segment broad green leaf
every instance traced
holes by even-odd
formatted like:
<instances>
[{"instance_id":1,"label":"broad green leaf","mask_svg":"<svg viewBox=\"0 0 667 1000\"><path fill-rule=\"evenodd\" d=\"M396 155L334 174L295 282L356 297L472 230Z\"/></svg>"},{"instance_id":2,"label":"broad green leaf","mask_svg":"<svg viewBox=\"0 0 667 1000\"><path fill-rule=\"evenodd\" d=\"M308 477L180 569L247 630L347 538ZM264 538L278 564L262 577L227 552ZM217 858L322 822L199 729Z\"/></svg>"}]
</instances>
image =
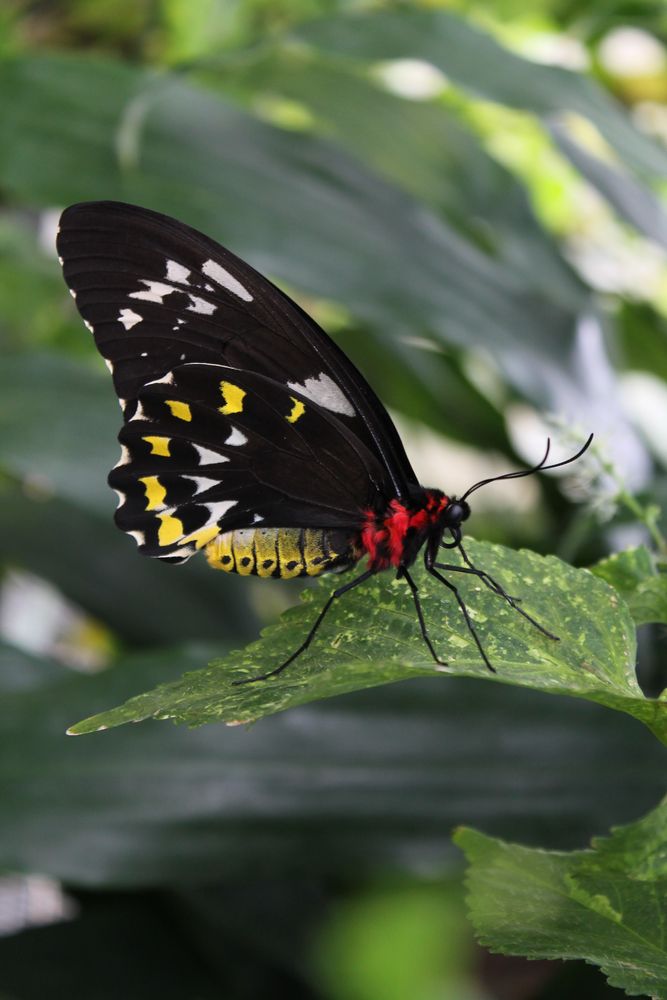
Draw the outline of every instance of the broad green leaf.
<instances>
[{"instance_id":1,"label":"broad green leaf","mask_svg":"<svg viewBox=\"0 0 667 1000\"><path fill-rule=\"evenodd\" d=\"M539 226L524 191L513 175L484 150L478 138L468 131L452 111L440 103L407 100L391 94L359 72L358 67L287 45L248 53L241 64L220 59L214 79L225 88L244 89L248 100L256 102L262 93L275 100L276 94L305 106L313 115L313 128L337 140L383 176L442 213L461 233L507 265L509 284L523 280L526 289L576 311L585 307L586 293L565 262L554 240ZM398 128L401 140L395 141Z\"/></svg>"},{"instance_id":2,"label":"broad green leaf","mask_svg":"<svg viewBox=\"0 0 667 1000\"><path fill-rule=\"evenodd\" d=\"M373 386L380 399L392 401L392 408L414 420L420 421L450 439L463 441L477 448L497 449L505 454L512 451L501 409L492 403L468 377L459 358L450 350L416 350L414 344L396 342L393 355L388 355L383 336L370 328L362 336L357 328L337 333L336 341L362 371L370 374ZM440 476L440 470L433 470L431 476ZM401 376L399 381L396 376L398 370Z\"/></svg>"},{"instance_id":3,"label":"broad green leaf","mask_svg":"<svg viewBox=\"0 0 667 1000\"><path fill-rule=\"evenodd\" d=\"M0 689L4 695L21 692L37 690L44 686L61 681L67 672L64 667L54 661L50 661L16 648L5 642L0 640Z\"/></svg>"},{"instance_id":4,"label":"broad green leaf","mask_svg":"<svg viewBox=\"0 0 667 1000\"><path fill-rule=\"evenodd\" d=\"M455 834L455 843L464 851L470 866L467 877L469 912L481 943L495 951L535 958L583 959L600 966L612 985L624 989L628 994L667 999L667 944L663 930L667 921L667 798L652 813L630 826L613 829L609 838L595 838L590 849L565 854L532 849L490 838L474 830L462 829Z\"/></svg>"},{"instance_id":5,"label":"broad green leaf","mask_svg":"<svg viewBox=\"0 0 667 1000\"><path fill-rule=\"evenodd\" d=\"M91 367L53 354L24 354L4 357L0 370L0 468L15 478L26 479L44 496L58 495L111 517L115 504L106 480L109 471L118 460L119 446L116 439L122 420L110 378L104 368Z\"/></svg>"},{"instance_id":6,"label":"broad green leaf","mask_svg":"<svg viewBox=\"0 0 667 1000\"><path fill-rule=\"evenodd\" d=\"M622 347L622 356L621 361L625 369L640 369L662 379L667 383L667 319L648 303L627 301L620 304L617 320L617 328L619 340Z\"/></svg>"},{"instance_id":7,"label":"broad green leaf","mask_svg":"<svg viewBox=\"0 0 667 1000\"><path fill-rule=\"evenodd\" d=\"M588 152L573 139L564 128L556 125L551 127L551 132L561 150L575 166L606 198L620 216L636 228L641 233L667 250L667 214L660 199L631 176Z\"/></svg>"},{"instance_id":8,"label":"broad green leaf","mask_svg":"<svg viewBox=\"0 0 667 1000\"><path fill-rule=\"evenodd\" d=\"M439 10L404 9L399 11L383 11L352 16L340 14L310 22L294 32L298 38L329 53L370 61L410 58L422 58L439 68L453 82L475 94L496 102L545 116L564 111L576 111L593 122L625 163L639 171L661 177L667 173L667 153L655 142L634 127L626 113L594 83L582 75L557 67L533 63L508 51L490 36L454 14Z\"/></svg>"},{"instance_id":9,"label":"broad green leaf","mask_svg":"<svg viewBox=\"0 0 667 1000\"><path fill-rule=\"evenodd\" d=\"M12 349L34 349L48 343L71 344L70 336L75 326L67 321L70 316L68 304L63 298L63 282L53 265L53 259L39 246L36 227L28 225L20 216L5 210L0 215L0 323L2 327L3 354ZM86 338L81 338L80 343L87 346ZM76 333L80 336L79 324L76 324Z\"/></svg>"},{"instance_id":10,"label":"broad green leaf","mask_svg":"<svg viewBox=\"0 0 667 1000\"><path fill-rule=\"evenodd\" d=\"M489 675L448 591L423 573L417 572L432 641L450 663L446 668L435 666L421 640L414 609L406 585L383 573L336 603L310 650L282 675L265 682L233 687L233 682L267 670L284 660L300 643L333 585L325 579L307 593L300 607L287 612L278 624L266 630L262 640L212 666L132 699L124 705L72 726L72 733L81 734L148 718L172 719L192 726L219 720L236 726L314 700L411 677L442 673L490 678L499 682L533 687L551 693L566 693L590 699L631 714L645 722L661 740L667 742L666 701L645 700L637 684L634 667L635 639L631 616L615 591L585 570L576 570L556 559L470 541L472 560L501 582L511 594L524 598L524 609L559 633L560 642L548 639L474 579L456 578L497 674Z\"/></svg>"},{"instance_id":11,"label":"broad green leaf","mask_svg":"<svg viewBox=\"0 0 667 1000\"><path fill-rule=\"evenodd\" d=\"M566 345L574 334L574 311L528 294L518 281L508 282L507 270L453 230L428 207L357 162L330 141L268 126L176 76L153 74L103 61L70 56L46 56L9 60L0 67L0 182L11 197L43 205L100 197L134 201L170 213L222 240L265 272L287 281L292 287L343 303L356 316L391 338L425 333L448 344L488 347L497 357L512 351L517 382L543 404L549 375L559 371L576 380Z\"/></svg>"},{"instance_id":12,"label":"broad green leaf","mask_svg":"<svg viewBox=\"0 0 667 1000\"><path fill-rule=\"evenodd\" d=\"M63 594L81 608L113 629L120 639L129 643L174 643L196 639L213 641L223 634L238 641L246 641L257 627L257 617L249 601L254 587L239 587L237 581L210 570L204 560L194 560L175 574L158 561L141 557L132 542L114 527L111 514L100 516L73 502L30 494L18 487L0 483L0 523L8 527L0 540L0 561L21 567L49 581Z\"/></svg>"},{"instance_id":13,"label":"broad green leaf","mask_svg":"<svg viewBox=\"0 0 667 1000\"><path fill-rule=\"evenodd\" d=\"M458 862L450 838L452 826L462 823L480 827L497 836L537 842L554 849L571 849L614 822L626 822L651 807L664 790L664 751L651 734L628 717L580 699L541 696L538 692L469 679L426 679L378 688L279 714L250 729L207 726L196 729L155 724L121 727L86 741L65 737L66 724L192 669L223 650L197 647L186 650L166 649L119 659L113 667L93 676L75 675L61 667L59 682L19 691L16 678L26 659L18 652L6 686L0 679L0 868L42 872L81 886L172 886L196 879L203 883L244 872L275 878L277 871L340 875L351 870L396 870L424 874ZM0 665L4 669L12 652L8 650Z\"/></svg>"},{"instance_id":14,"label":"broad green leaf","mask_svg":"<svg viewBox=\"0 0 667 1000\"><path fill-rule=\"evenodd\" d=\"M602 560L591 568L592 572L610 584L621 594L628 606L637 626L652 623L667 623L667 574L657 572L654 558L644 546L617 553Z\"/></svg>"}]
</instances>

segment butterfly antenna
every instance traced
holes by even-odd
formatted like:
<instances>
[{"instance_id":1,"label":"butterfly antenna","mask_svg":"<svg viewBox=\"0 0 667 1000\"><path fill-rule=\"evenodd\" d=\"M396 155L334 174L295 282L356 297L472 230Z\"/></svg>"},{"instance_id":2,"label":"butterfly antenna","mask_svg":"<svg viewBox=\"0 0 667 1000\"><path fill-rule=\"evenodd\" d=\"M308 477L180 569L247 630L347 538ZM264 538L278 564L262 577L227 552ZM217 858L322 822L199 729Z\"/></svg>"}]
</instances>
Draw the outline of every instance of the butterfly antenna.
<instances>
[{"instance_id":1,"label":"butterfly antenna","mask_svg":"<svg viewBox=\"0 0 667 1000\"><path fill-rule=\"evenodd\" d=\"M570 464L579 459L589 448L593 439L594 435L591 433L585 443L575 454L568 458L559 462L550 464L546 464L550 451L551 443L548 437L545 452L539 463L529 469L507 473L492 477L487 478L478 482L468 489L464 495L460 498L459 502L465 500L474 492L481 487L494 482L525 477L536 473L542 471L550 470Z\"/></svg>"}]
</instances>

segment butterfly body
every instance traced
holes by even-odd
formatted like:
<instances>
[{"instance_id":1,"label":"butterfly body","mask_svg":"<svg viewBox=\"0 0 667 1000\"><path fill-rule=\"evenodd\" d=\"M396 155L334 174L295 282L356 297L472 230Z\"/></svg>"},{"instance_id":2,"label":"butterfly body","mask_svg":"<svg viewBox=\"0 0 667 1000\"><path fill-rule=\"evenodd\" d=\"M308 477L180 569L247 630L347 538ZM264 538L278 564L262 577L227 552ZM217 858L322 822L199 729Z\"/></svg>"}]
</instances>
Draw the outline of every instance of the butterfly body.
<instances>
[{"instance_id":1,"label":"butterfly body","mask_svg":"<svg viewBox=\"0 0 667 1000\"><path fill-rule=\"evenodd\" d=\"M359 559L361 552L347 532L337 529L254 527L220 534L205 547L208 563L214 568L243 575L255 575L261 578L277 578L288 579L317 576L323 573L341 572L353 566Z\"/></svg>"}]
</instances>

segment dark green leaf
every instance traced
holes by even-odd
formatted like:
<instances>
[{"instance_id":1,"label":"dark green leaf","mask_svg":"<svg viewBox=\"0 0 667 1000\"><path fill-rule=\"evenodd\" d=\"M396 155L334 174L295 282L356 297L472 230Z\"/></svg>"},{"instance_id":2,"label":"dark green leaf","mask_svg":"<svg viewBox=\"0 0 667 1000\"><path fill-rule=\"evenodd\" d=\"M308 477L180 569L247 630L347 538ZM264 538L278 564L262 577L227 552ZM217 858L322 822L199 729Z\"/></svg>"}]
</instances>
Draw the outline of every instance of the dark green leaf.
<instances>
[{"instance_id":1,"label":"dark green leaf","mask_svg":"<svg viewBox=\"0 0 667 1000\"><path fill-rule=\"evenodd\" d=\"M626 301L620 304L616 327L622 347L621 363L625 369L641 369L667 382L667 319L648 303Z\"/></svg>"},{"instance_id":2,"label":"dark green leaf","mask_svg":"<svg viewBox=\"0 0 667 1000\"><path fill-rule=\"evenodd\" d=\"M250 729L208 726L194 730L156 724L123 727L87 741L65 737L67 722L127 698L132 692L178 676L220 650L193 648L129 657L94 677L64 674L59 684L29 691L3 691L0 680L0 868L42 872L78 885L117 886L173 885L219 877L276 876L277 870L339 874L388 867L423 873L453 861L450 832L457 822L480 826L497 836L522 838L560 849L574 848L595 831L649 809L664 789L664 753L653 737L631 719L585 701L542 696L532 691L455 678L423 680L380 688L277 715Z\"/></svg>"},{"instance_id":3,"label":"dark green leaf","mask_svg":"<svg viewBox=\"0 0 667 1000\"><path fill-rule=\"evenodd\" d=\"M332 609L310 651L279 677L263 683L234 687L231 682L268 670L286 658L299 644L333 584L325 579L307 593L301 607L289 610L278 624L267 630L261 641L205 669L132 699L124 705L73 726L72 732L79 734L149 718L171 719L192 725L215 721L239 725L313 700L402 679L444 671L451 674L473 676L587 698L631 714L645 722L660 739L667 742L666 700L646 700L637 684L634 667L635 635L629 612L615 591L586 571L574 569L556 559L471 541L469 545L473 561L502 582L511 594L525 597L524 608L560 634L559 643L545 637L473 578L457 581L478 627L482 642L498 673L489 675L455 603L443 586L420 572L418 578L433 644L449 659L449 668L435 667L419 635L417 620L406 585L383 574L348 595Z\"/></svg>"},{"instance_id":4,"label":"dark green leaf","mask_svg":"<svg viewBox=\"0 0 667 1000\"><path fill-rule=\"evenodd\" d=\"M296 288L343 302L351 312L390 336L427 333L448 343L486 346L498 356L513 351L509 375L543 403L548 373L569 368L567 345L574 333L574 312L525 292L519 281L508 282L507 269L471 245L428 208L349 157L328 141L267 126L176 77L158 77L121 65L67 56L15 59L0 65L0 182L11 195L32 203L59 204L95 197L117 197L169 212L221 239L262 270L282 278Z\"/></svg>"},{"instance_id":5,"label":"dark green leaf","mask_svg":"<svg viewBox=\"0 0 667 1000\"><path fill-rule=\"evenodd\" d=\"M527 290L540 293L559 305L567 304L573 311L583 308L587 296L559 252L556 243L537 223L523 188L510 172L484 152L479 140L442 104L410 101L386 92L352 67L288 46L248 54L241 64L220 61L217 77L225 87L245 88L249 100L257 101L259 92L274 98L278 94L308 108L314 116L314 128L330 135L389 180L442 213L461 233L507 265L510 285L522 279Z\"/></svg>"},{"instance_id":6,"label":"dark green leaf","mask_svg":"<svg viewBox=\"0 0 667 1000\"><path fill-rule=\"evenodd\" d=\"M614 587L622 596L626 602L637 626L650 623L667 623L667 574L658 573L654 558L645 547L638 547L609 556L592 567L591 571Z\"/></svg>"},{"instance_id":7,"label":"dark green leaf","mask_svg":"<svg viewBox=\"0 0 667 1000\"><path fill-rule=\"evenodd\" d=\"M455 842L465 853L470 866L467 878L469 913L482 943L493 950L535 958L580 958L600 966L613 986L621 987L629 994L667 999L667 948L664 931L667 915L667 800L642 820L630 826L613 830L610 838L595 838L590 849L562 855L500 842L468 828L457 831Z\"/></svg>"},{"instance_id":8,"label":"dark green leaf","mask_svg":"<svg viewBox=\"0 0 667 1000\"><path fill-rule=\"evenodd\" d=\"M629 175L588 152L572 139L564 129L558 126L552 126L551 131L562 152L570 159L575 166L605 197L622 218L631 224L641 233L663 248L667 248L667 214L659 198Z\"/></svg>"},{"instance_id":9,"label":"dark green leaf","mask_svg":"<svg viewBox=\"0 0 667 1000\"><path fill-rule=\"evenodd\" d=\"M106 482L108 472L118 459L119 448L116 439L122 419L108 374L55 355L25 355L4 358L0 371L0 467L18 479L26 478L42 493L67 498L111 517L115 506L113 496Z\"/></svg>"},{"instance_id":10,"label":"dark green leaf","mask_svg":"<svg viewBox=\"0 0 667 1000\"><path fill-rule=\"evenodd\" d=\"M490 100L545 116L564 111L576 111L593 122L622 159L634 169L660 177L667 173L667 153L648 137L637 130L623 111L594 83L583 76L558 67L536 64L511 53L492 38L456 15L445 11L402 9L349 16L344 14L319 19L301 27L296 34L299 38L324 51L365 60L386 60L418 57L429 61L460 86Z\"/></svg>"},{"instance_id":11,"label":"dark green leaf","mask_svg":"<svg viewBox=\"0 0 667 1000\"><path fill-rule=\"evenodd\" d=\"M54 661L49 661L0 641L0 689L6 694L36 690L45 685L60 682L67 673L66 669Z\"/></svg>"},{"instance_id":12,"label":"dark green leaf","mask_svg":"<svg viewBox=\"0 0 667 1000\"><path fill-rule=\"evenodd\" d=\"M123 641L139 644L177 642L189 639L247 639L257 627L257 617L249 603L250 590L224 574L212 572L203 560L196 560L174 572L174 568L140 556L133 543L114 527L111 515L101 516L73 502L27 494L20 487L0 484L0 523L9 527L0 540L0 560L19 566L51 582L70 600L114 630ZM63 466L67 466L67 452L75 441L62 450Z\"/></svg>"}]
</instances>

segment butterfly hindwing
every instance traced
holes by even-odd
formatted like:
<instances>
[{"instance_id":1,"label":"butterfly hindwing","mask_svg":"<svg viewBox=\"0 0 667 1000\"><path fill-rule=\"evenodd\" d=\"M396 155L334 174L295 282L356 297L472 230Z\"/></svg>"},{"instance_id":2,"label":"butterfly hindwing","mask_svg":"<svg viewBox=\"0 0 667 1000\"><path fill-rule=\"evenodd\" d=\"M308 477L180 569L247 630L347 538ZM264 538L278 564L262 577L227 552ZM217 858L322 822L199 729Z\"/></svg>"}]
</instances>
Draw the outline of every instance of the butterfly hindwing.
<instances>
[{"instance_id":1,"label":"butterfly hindwing","mask_svg":"<svg viewBox=\"0 0 667 1000\"><path fill-rule=\"evenodd\" d=\"M144 386L187 363L219 364L263 375L328 411L385 467L391 495L405 497L416 480L392 421L370 386L340 350L303 310L250 266L198 231L151 210L113 202L90 202L72 206L63 213L57 244L64 274L78 308L113 372L114 384L129 420Z\"/></svg>"},{"instance_id":2,"label":"butterfly hindwing","mask_svg":"<svg viewBox=\"0 0 667 1000\"><path fill-rule=\"evenodd\" d=\"M385 470L375 457L336 417L308 398L256 373L217 365L195 363L182 365L142 388L134 410L120 434L122 458L108 479L121 500L116 515L117 526L134 537L144 554L162 558L187 558L212 540L219 532L261 523L267 527L356 527L360 511L389 487Z\"/></svg>"}]
</instances>

